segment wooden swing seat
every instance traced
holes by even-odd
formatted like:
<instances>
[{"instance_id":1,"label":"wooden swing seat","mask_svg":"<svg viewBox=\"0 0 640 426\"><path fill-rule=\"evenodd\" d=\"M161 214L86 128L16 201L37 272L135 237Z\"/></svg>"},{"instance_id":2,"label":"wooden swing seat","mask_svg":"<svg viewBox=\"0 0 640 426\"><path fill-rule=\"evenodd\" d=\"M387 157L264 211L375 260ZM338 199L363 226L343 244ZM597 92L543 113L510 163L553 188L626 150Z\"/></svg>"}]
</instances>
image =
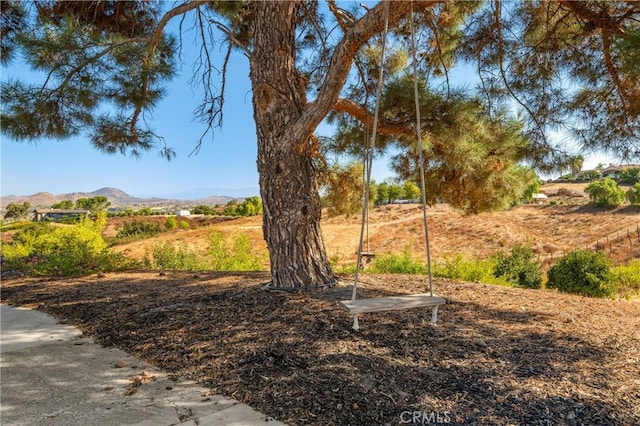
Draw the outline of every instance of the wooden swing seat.
<instances>
[{"instance_id":1,"label":"wooden swing seat","mask_svg":"<svg viewBox=\"0 0 640 426\"><path fill-rule=\"evenodd\" d=\"M359 327L357 317L361 313L380 312L385 311L409 309L423 307L431 307L432 311L431 326L435 327L437 322L437 312L438 306L446 304L446 300L440 296L424 293L419 294L395 296L376 298L349 300L340 301L341 306L354 316L354 323L353 328L358 331Z\"/></svg>"},{"instance_id":2,"label":"wooden swing seat","mask_svg":"<svg viewBox=\"0 0 640 426\"><path fill-rule=\"evenodd\" d=\"M339 301L342 307L352 314L387 311L392 310L401 310L422 307L437 306L446 304L446 299L436 295L431 296L428 292L423 294L419 294L395 296L376 298L370 298L351 300L347 300Z\"/></svg>"}]
</instances>

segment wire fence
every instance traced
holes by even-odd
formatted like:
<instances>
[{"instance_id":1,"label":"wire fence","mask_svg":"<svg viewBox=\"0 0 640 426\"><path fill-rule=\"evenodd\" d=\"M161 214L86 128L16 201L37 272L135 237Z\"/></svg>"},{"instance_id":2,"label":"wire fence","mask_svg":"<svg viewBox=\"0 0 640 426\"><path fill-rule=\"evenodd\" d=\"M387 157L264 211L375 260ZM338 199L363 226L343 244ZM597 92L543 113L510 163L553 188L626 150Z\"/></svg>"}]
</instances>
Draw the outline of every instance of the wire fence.
<instances>
[{"instance_id":1,"label":"wire fence","mask_svg":"<svg viewBox=\"0 0 640 426\"><path fill-rule=\"evenodd\" d=\"M615 255L615 259L619 262L624 262L640 258L640 223L638 223L635 228L628 228L625 230L620 230L599 239L582 247L578 246L574 247L570 250L564 250L547 254L547 255L539 258L543 266L548 268L556 264L558 260L568 254L569 252L582 249L590 251L603 252L610 256Z\"/></svg>"}]
</instances>

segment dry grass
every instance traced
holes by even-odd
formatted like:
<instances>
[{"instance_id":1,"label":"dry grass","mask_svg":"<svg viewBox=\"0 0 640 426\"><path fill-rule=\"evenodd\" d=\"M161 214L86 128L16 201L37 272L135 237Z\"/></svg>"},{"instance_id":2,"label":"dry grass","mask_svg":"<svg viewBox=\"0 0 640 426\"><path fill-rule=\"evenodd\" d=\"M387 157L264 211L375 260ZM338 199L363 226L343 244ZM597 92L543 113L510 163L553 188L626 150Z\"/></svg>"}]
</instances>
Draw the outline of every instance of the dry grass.
<instances>
[{"instance_id":1,"label":"dry grass","mask_svg":"<svg viewBox=\"0 0 640 426\"><path fill-rule=\"evenodd\" d=\"M637 230L640 225L640 208L626 207L610 210L594 208L584 204L575 205L563 204L527 205L500 212L482 213L477 215L465 216L445 205L439 205L428 209L431 254L435 260L453 254L462 254L483 258L502 250L509 250L516 245L530 245L548 264L571 250L589 248L594 249L598 241L618 264L640 256L640 244L638 240ZM377 207L370 212L368 247L365 241L365 250L379 253L400 252L410 244L417 253L424 253L424 234L422 230L422 211L420 205L388 205ZM355 215L348 217L324 218L322 222L323 237L330 257L339 259L341 264L354 264L360 231L360 215ZM207 246L206 236L209 231L208 226L161 235L149 240L139 241L116 247L117 251L123 252L134 258L141 258L157 242L184 240L191 248L205 253ZM239 232L246 233L255 249L267 249L263 239L261 217L250 217L217 223L213 227L230 237Z\"/></svg>"}]
</instances>

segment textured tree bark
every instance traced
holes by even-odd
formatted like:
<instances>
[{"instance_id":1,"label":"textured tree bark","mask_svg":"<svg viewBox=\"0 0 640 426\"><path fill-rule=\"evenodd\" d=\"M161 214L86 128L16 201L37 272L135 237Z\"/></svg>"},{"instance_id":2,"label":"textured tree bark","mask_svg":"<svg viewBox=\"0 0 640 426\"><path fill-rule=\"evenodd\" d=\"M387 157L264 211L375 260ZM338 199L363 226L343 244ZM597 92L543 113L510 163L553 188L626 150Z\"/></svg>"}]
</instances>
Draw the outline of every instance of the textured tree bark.
<instances>
[{"instance_id":1,"label":"textured tree bark","mask_svg":"<svg viewBox=\"0 0 640 426\"><path fill-rule=\"evenodd\" d=\"M296 56L295 35L298 8L303 1L271 1L255 1L255 15L252 51L250 62L254 112L258 142L258 167L263 208L263 231L270 255L272 280L275 287L296 288L331 284L336 280L329 263L320 228L321 209L318 191L317 172L313 164L318 154L311 134L336 102L349 73L354 55L369 38L383 30L386 16L391 26L407 15L410 3L396 1L380 2L363 17L344 29L344 36L334 50L325 79L314 101L307 103L304 84L295 67ZM425 7L429 7L441 0L419 2Z\"/></svg>"},{"instance_id":2,"label":"textured tree bark","mask_svg":"<svg viewBox=\"0 0 640 426\"><path fill-rule=\"evenodd\" d=\"M312 129L300 129L299 123L306 101L295 66L295 24L298 2L256 1L256 16L253 53L251 59L251 75L254 110L258 143L258 167L263 208L263 231L270 255L273 287L296 288L331 284L335 281L324 245L320 227L321 209L314 159L315 154L310 141Z\"/></svg>"}]
</instances>

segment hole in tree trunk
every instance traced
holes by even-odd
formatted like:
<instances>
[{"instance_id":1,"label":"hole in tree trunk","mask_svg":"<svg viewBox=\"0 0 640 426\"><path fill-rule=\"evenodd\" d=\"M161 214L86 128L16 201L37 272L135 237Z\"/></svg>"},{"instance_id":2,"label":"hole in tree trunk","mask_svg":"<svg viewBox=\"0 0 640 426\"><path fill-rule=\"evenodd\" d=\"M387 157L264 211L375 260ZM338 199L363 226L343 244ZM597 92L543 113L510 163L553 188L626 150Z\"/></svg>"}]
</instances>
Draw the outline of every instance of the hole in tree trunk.
<instances>
[{"instance_id":1,"label":"hole in tree trunk","mask_svg":"<svg viewBox=\"0 0 640 426\"><path fill-rule=\"evenodd\" d=\"M306 216L308 213L308 208L305 204L305 206L303 206L301 210L302 214Z\"/></svg>"},{"instance_id":2,"label":"hole in tree trunk","mask_svg":"<svg viewBox=\"0 0 640 426\"><path fill-rule=\"evenodd\" d=\"M275 169L275 173L277 174L281 174L283 170L282 169L280 165L281 164L277 164Z\"/></svg>"}]
</instances>

